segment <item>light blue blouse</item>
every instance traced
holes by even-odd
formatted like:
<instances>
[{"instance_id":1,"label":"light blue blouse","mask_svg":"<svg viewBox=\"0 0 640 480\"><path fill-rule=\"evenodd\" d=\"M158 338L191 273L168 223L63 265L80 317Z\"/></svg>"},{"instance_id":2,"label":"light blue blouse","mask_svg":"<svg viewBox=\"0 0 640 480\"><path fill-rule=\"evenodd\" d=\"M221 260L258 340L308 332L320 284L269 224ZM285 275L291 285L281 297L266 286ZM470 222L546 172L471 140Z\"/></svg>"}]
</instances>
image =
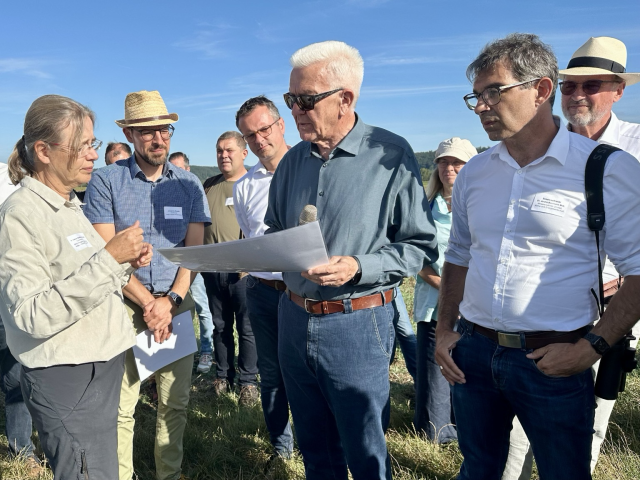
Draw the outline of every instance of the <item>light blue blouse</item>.
<instances>
[{"instance_id":1,"label":"light blue blouse","mask_svg":"<svg viewBox=\"0 0 640 480\"><path fill-rule=\"evenodd\" d=\"M451 228L452 214L448 211L447 204L439 192L434 199L432 210L432 214L436 228L436 236L439 255L438 260L430 265L438 275L441 275L444 262L444 253L447 247ZM414 322L437 320L437 307L439 290L434 288L428 284L418 275L416 275L416 283L414 297Z\"/></svg>"}]
</instances>

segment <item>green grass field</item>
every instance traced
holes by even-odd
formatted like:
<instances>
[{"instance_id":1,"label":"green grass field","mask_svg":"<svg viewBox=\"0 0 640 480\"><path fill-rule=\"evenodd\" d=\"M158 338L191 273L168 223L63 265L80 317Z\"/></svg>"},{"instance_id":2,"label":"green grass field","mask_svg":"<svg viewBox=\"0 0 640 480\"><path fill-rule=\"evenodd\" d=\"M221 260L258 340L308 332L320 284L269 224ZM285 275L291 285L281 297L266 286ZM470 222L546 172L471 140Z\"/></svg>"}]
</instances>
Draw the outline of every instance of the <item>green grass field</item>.
<instances>
[{"instance_id":1,"label":"green grass field","mask_svg":"<svg viewBox=\"0 0 640 480\"><path fill-rule=\"evenodd\" d=\"M236 394L228 394L213 400L211 386L213 373L193 376L188 423L184 439L185 451L182 471L190 480L221 479L265 479L263 471L271 451L260 405L249 408L238 407ZM415 433L412 426L412 409L413 387L411 379L406 371L402 358L399 354L390 372L392 409L390 427L386 436L396 479L454 479L462 459L456 444L451 444L443 447L433 444ZM640 372L636 371L628 380L627 390L618 401L612 417L607 439L594 476L596 480L640 479ZM155 409L144 388L136 413L135 468L141 480L154 480L153 442L155 427ZM23 466L19 462L7 460L7 438L0 435L0 479L27 479ZM294 480L305 478L301 456L297 455L291 460L279 465L269 478ZM403 286L407 307L412 308L412 281ZM0 428L4 434L4 415L1 416ZM43 478L53 479L50 470ZM0 411L5 406L0 402Z\"/></svg>"}]
</instances>

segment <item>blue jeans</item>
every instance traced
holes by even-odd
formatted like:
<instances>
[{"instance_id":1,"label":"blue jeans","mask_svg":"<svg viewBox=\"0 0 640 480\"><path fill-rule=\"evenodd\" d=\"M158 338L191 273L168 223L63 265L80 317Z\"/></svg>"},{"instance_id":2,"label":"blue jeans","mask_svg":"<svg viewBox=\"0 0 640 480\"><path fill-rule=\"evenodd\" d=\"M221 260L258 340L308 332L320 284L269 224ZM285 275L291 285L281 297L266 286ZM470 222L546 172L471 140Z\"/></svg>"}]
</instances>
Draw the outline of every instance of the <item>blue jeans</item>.
<instances>
[{"instance_id":1,"label":"blue jeans","mask_svg":"<svg viewBox=\"0 0 640 480\"><path fill-rule=\"evenodd\" d=\"M414 422L416 430L424 432L428 438L439 443L446 443L457 439L457 434L453 419L450 386L442 374L438 365L435 360L435 330L437 325L436 321L426 322L422 321L417 323L417 355L416 400Z\"/></svg>"},{"instance_id":2,"label":"blue jeans","mask_svg":"<svg viewBox=\"0 0 640 480\"><path fill-rule=\"evenodd\" d=\"M255 339L258 357L258 368L260 376L260 385L262 406L266 425L275 452L286 458L291 456L293 449L293 436L289 420L289 407L287 395L278 357L278 308L281 292L260 282L256 277L248 276L246 286L246 294L250 320Z\"/></svg>"},{"instance_id":3,"label":"blue jeans","mask_svg":"<svg viewBox=\"0 0 640 480\"><path fill-rule=\"evenodd\" d=\"M200 354L207 354L211 355L213 351L212 339L214 327L211 313L209 309L207 294L202 275L198 272L190 288L196 307L196 311L198 315L200 327Z\"/></svg>"},{"instance_id":4,"label":"blue jeans","mask_svg":"<svg viewBox=\"0 0 640 480\"><path fill-rule=\"evenodd\" d=\"M590 369L569 377L550 377L541 372L534 361L526 358L530 350L503 347L474 331L472 324L461 318L458 330L462 335L452 353L455 362L465 375L466 384L457 384L452 388L453 402L458 431L459 445L464 458L458 479L489 480L501 480L509 448L509 437L513 419L517 415L531 443L541 480L571 479L576 480L591 479L590 466L591 446L595 406L592 374Z\"/></svg>"},{"instance_id":5,"label":"blue jeans","mask_svg":"<svg viewBox=\"0 0 640 480\"><path fill-rule=\"evenodd\" d=\"M238 385L257 385L257 355L255 341L248 315L246 304L246 276L240 279L238 273L203 273L203 277L209 302L209 306L215 328L213 336L217 378L227 379L232 386L236 376L235 362L234 321L238 335L238 366L239 376Z\"/></svg>"},{"instance_id":6,"label":"blue jeans","mask_svg":"<svg viewBox=\"0 0 640 480\"><path fill-rule=\"evenodd\" d=\"M417 371L416 361L417 353L417 339L411 323L405 303L399 287L396 287L396 294L395 301L398 312L397 320L394 324L396 338L404 357L407 370L413 379L415 384ZM394 352L395 355L395 347Z\"/></svg>"},{"instance_id":7,"label":"blue jeans","mask_svg":"<svg viewBox=\"0 0 640 480\"><path fill-rule=\"evenodd\" d=\"M291 301L286 295L281 295L279 312L279 352L280 362L293 417L299 447L303 457L307 480L328 479L347 480L347 464L354 480L391 479L391 468L384 434L389 422L390 405L389 390L389 361L394 339L393 321L397 313L394 302L378 307L353 311L347 299L345 313L322 315L311 315Z\"/></svg>"},{"instance_id":8,"label":"blue jeans","mask_svg":"<svg viewBox=\"0 0 640 480\"><path fill-rule=\"evenodd\" d=\"M5 423L10 455L15 456L20 455L26 458L33 455L34 446L31 440L32 428L32 418L23 399L20 382L21 366L12 355L7 347L4 327L0 320L0 388L5 395Z\"/></svg>"}]
</instances>

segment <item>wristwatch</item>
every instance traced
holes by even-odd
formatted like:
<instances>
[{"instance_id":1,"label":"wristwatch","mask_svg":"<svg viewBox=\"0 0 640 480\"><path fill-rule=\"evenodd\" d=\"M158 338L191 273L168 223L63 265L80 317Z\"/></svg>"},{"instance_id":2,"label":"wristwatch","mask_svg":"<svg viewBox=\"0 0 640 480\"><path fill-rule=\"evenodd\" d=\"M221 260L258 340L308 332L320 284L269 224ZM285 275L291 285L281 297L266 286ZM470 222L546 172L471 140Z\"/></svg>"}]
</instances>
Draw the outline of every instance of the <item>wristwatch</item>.
<instances>
[{"instance_id":1,"label":"wristwatch","mask_svg":"<svg viewBox=\"0 0 640 480\"><path fill-rule=\"evenodd\" d=\"M583 338L587 340L598 354L603 355L611 348L604 338L590 332L583 337Z\"/></svg>"},{"instance_id":2,"label":"wristwatch","mask_svg":"<svg viewBox=\"0 0 640 480\"><path fill-rule=\"evenodd\" d=\"M356 272L349 282L348 283L352 285L356 285L360 282L362 275L362 270L360 262L355 256L351 256L356 260L358 267L358 268Z\"/></svg>"},{"instance_id":3,"label":"wristwatch","mask_svg":"<svg viewBox=\"0 0 640 480\"><path fill-rule=\"evenodd\" d=\"M167 296L171 298L177 307L181 307L180 306L183 301L183 298L179 295L176 293L172 291L167 292Z\"/></svg>"}]
</instances>

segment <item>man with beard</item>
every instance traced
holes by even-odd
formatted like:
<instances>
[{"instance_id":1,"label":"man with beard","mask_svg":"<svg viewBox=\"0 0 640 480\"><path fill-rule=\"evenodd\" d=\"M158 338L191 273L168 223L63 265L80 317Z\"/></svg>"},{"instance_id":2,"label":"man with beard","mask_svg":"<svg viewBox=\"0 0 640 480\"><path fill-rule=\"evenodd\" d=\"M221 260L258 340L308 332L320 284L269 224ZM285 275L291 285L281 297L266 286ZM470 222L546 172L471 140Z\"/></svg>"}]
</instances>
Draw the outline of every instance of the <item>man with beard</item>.
<instances>
[{"instance_id":1,"label":"man with beard","mask_svg":"<svg viewBox=\"0 0 640 480\"><path fill-rule=\"evenodd\" d=\"M158 91L139 91L127 95L125 102L125 119L115 122L121 127L128 141L134 145L134 154L127 160L96 172L87 188L85 214L106 242L126 226L130 219L139 220L146 239L155 248L165 248L202 245L205 226L210 224L209 211L201 183L196 176L166 161L174 128L171 124L179 120L176 113L169 114ZM195 305L187 291L196 273L173 264L160 255L156 255L149 266L138 269L124 290L127 308L138 334L148 328L152 331L156 342L162 342L170 337L172 317L186 311L195 312ZM156 472L158 480L174 480L180 477L183 452L182 438L186 424L193 356L189 355L155 371L158 393L158 420L156 426L155 455ZM140 383L132 350L127 353L121 392L118 423L118 455L120 464L119 475L120 480L131 480L133 473L133 449L134 413L140 391Z\"/></svg>"},{"instance_id":2,"label":"man with beard","mask_svg":"<svg viewBox=\"0 0 640 480\"><path fill-rule=\"evenodd\" d=\"M574 53L566 69L559 71L562 110L569 130L601 143L612 145L621 148L640 160L640 124L621 121L612 111L612 106L622 98L625 87L640 81L640 73L626 73L627 52L624 43L617 39L609 37L592 37ZM528 440L519 422L515 420L511 435L509 456L502 480L525 480L531 477L533 456ZM602 443L606 434L608 423L615 401L596 398L596 405L591 460L591 472L595 469ZM603 272L606 297L607 285L617 286L619 275L611 261L607 258ZM633 334L636 338L632 346L636 346L640 331L637 323L633 330Z\"/></svg>"}]
</instances>

